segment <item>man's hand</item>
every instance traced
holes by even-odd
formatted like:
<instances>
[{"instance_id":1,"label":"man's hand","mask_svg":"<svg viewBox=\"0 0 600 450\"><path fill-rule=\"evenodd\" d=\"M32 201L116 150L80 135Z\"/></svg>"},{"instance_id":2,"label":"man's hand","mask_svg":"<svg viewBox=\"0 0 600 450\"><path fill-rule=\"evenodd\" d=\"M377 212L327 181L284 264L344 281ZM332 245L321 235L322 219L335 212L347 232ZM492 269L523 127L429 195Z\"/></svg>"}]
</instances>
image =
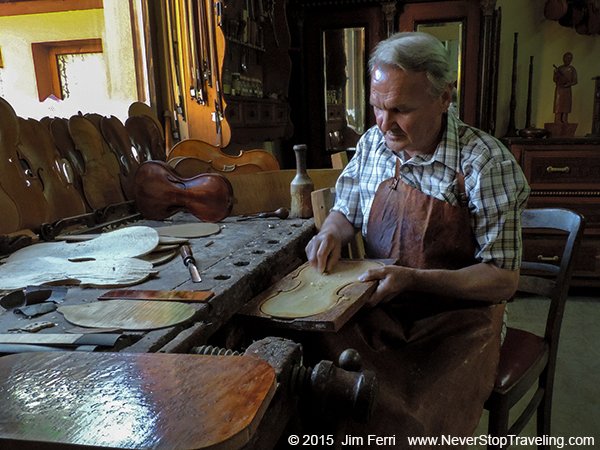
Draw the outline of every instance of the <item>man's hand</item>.
<instances>
[{"instance_id":1,"label":"man's hand","mask_svg":"<svg viewBox=\"0 0 600 450\"><path fill-rule=\"evenodd\" d=\"M354 235L354 230L353 226L344 215L336 211L331 211L324 222L319 233L311 239L305 249L309 263L320 273L331 271L340 258L342 246L348 243Z\"/></svg>"},{"instance_id":2,"label":"man's hand","mask_svg":"<svg viewBox=\"0 0 600 450\"><path fill-rule=\"evenodd\" d=\"M308 260L313 267L320 273L330 272L334 267L340 258L342 245L339 239L331 233L323 232L314 236L305 248Z\"/></svg>"},{"instance_id":3,"label":"man's hand","mask_svg":"<svg viewBox=\"0 0 600 450\"><path fill-rule=\"evenodd\" d=\"M519 278L519 270L510 270L497 267L490 263L479 263L457 270L431 269L416 269L403 266L386 266L368 271L359 277L359 281L378 281L378 286L367 305L374 306L382 302L387 302L406 291L429 293L454 298L479 301L483 304L493 304L509 300L516 290Z\"/></svg>"},{"instance_id":4,"label":"man's hand","mask_svg":"<svg viewBox=\"0 0 600 450\"><path fill-rule=\"evenodd\" d=\"M403 266L386 265L380 268L374 269L370 269L359 277L359 281L365 282L372 281L378 281L377 288L366 304L371 307L378 305L380 303L385 303L391 300L403 292L410 288L413 282L413 274L414 270Z\"/></svg>"}]
</instances>

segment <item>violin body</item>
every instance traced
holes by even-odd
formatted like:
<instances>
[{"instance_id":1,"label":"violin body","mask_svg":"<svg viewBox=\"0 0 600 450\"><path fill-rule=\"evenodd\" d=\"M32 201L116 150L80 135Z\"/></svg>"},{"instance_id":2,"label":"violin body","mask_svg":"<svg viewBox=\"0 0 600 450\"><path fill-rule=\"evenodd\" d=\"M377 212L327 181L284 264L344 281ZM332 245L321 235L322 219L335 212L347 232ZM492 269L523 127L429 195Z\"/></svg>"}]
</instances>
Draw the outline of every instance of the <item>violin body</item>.
<instances>
[{"instance_id":1,"label":"violin body","mask_svg":"<svg viewBox=\"0 0 600 450\"><path fill-rule=\"evenodd\" d=\"M88 203L83 188L83 177L85 173L85 162L82 154L77 150L69 132L68 123L68 119L64 118L52 118L48 124L49 128L54 144L62 158L68 161L72 169L72 182L80 194L86 205L86 211L91 211L92 209Z\"/></svg>"},{"instance_id":2,"label":"violin body","mask_svg":"<svg viewBox=\"0 0 600 450\"><path fill-rule=\"evenodd\" d=\"M198 139L185 139L174 145L169 155L169 159L173 159L179 157L192 157L211 164L212 168L217 171L230 173L234 171L238 173L249 173L261 171L277 170L281 169L277 160L272 154L264 150L254 150L242 151L237 155L229 155L223 152L220 148L207 143Z\"/></svg>"},{"instance_id":3,"label":"violin body","mask_svg":"<svg viewBox=\"0 0 600 450\"><path fill-rule=\"evenodd\" d=\"M168 160L167 162L175 171L179 175L183 177L191 177L203 173L220 173L226 177L233 175L261 172L264 170L261 167L253 164L248 164L225 166L217 166L211 162L207 162L198 158L192 157L176 157Z\"/></svg>"},{"instance_id":4,"label":"violin body","mask_svg":"<svg viewBox=\"0 0 600 450\"><path fill-rule=\"evenodd\" d=\"M231 212L233 205L233 189L230 182L220 174L214 173L208 173L197 175L191 178L181 178L167 163L160 161L146 161L140 165L135 176L135 198L137 209L145 218L153 220L162 220L180 211L187 211L203 221L212 222L217 222L227 217Z\"/></svg>"},{"instance_id":5,"label":"violin body","mask_svg":"<svg viewBox=\"0 0 600 450\"><path fill-rule=\"evenodd\" d=\"M69 119L68 128L76 148L83 157L85 165L85 171L82 181L85 198L92 209L99 209L109 205L124 202L124 198L120 184L118 163L112 154L106 152L101 134L91 121L82 116L76 115Z\"/></svg>"},{"instance_id":6,"label":"violin body","mask_svg":"<svg viewBox=\"0 0 600 450\"><path fill-rule=\"evenodd\" d=\"M140 157L140 161L155 160L165 161L165 148L164 135L161 128L149 117L145 115L130 116L125 123L125 127L129 135L132 144Z\"/></svg>"},{"instance_id":7,"label":"violin body","mask_svg":"<svg viewBox=\"0 0 600 450\"><path fill-rule=\"evenodd\" d=\"M41 182L44 196L48 204L48 220L52 221L85 213L86 205L73 183L73 170L69 162L61 156L55 146L49 131L43 124L36 120L19 118L20 142L19 148L21 152L28 160L33 172Z\"/></svg>"},{"instance_id":8,"label":"violin body","mask_svg":"<svg viewBox=\"0 0 600 450\"><path fill-rule=\"evenodd\" d=\"M36 229L47 220L48 212L48 205L43 193L40 181L31 169L31 165L25 156L21 154L18 147L20 134L18 118L12 106L2 98L0 98L0 174L1 172L0 183L2 190L9 197L8 201L5 195L0 195L0 203L3 217L0 221L0 226L4 234L22 229Z\"/></svg>"},{"instance_id":9,"label":"violin body","mask_svg":"<svg viewBox=\"0 0 600 450\"><path fill-rule=\"evenodd\" d=\"M102 117L100 120L100 129L105 140L119 161L121 186L126 197L129 201L134 199L134 175L139 165L136 155L133 153L131 141L125 127L119 119L114 116Z\"/></svg>"}]
</instances>

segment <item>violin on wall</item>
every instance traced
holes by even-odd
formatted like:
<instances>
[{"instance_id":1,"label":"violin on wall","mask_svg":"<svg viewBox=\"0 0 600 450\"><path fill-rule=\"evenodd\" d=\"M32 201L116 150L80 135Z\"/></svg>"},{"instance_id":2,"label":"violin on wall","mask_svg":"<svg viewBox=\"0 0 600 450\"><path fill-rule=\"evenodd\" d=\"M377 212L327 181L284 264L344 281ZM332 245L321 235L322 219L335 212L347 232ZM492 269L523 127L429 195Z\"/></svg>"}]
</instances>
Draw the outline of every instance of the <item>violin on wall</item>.
<instances>
[{"instance_id":1,"label":"violin on wall","mask_svg":"<svg viewBox=\"0 0 600 450\"><path fill-rule=\"evenodd\" d=\"M227 217L231 212L233 205L233 189L231 183L222 175L215 173L208 173L200 174L190 178L183 178L176 174L168 164L162 161L146 161L140 165L135 176L135 198L137 209L145 218L153 220L162 220L180 211L187 211L203 221L212 222L217 222Z\"/></svg>"}]
</instances>

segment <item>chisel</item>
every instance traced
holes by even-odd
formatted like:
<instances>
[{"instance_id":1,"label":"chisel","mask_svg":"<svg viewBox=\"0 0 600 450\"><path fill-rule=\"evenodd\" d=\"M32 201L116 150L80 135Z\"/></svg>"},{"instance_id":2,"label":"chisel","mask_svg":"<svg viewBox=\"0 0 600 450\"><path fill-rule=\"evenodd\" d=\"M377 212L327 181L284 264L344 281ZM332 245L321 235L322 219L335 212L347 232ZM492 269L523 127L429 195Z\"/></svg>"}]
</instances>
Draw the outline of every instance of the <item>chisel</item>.
<instances>
[{"instance_id":1,"label":"chisel","mask_svg":"<svg viewBox=\"0 0 600 450\"><path fill-rule=\"evenodd\" d=\"M186 244L187 245L182 245L180 249L180 253L184 263L188 267L191 277L191 278L194 283L198 283L202 281L190 246Z\"/></svg>"}]
</instances>

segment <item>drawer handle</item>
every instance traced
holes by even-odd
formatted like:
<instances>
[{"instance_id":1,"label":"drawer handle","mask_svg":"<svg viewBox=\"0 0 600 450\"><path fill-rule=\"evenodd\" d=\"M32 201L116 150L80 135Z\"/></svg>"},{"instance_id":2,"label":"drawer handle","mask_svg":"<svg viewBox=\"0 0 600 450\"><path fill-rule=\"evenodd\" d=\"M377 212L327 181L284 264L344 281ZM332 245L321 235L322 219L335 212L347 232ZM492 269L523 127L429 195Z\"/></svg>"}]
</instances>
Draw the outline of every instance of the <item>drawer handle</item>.
<instances>
[{"instance_id":1,"label":"drawer handle","mask_svg":"<svg viewBox=\"0 0 600 450\"><path fill-rule=\"evenodd\" d=\"M538 255L537 258L538 261L543 262L558 262L560 258L559 257L559 256L546 257L542 255Z\"/></svg>"},{"instance_id":2,"label":"drawer handle","mask_svg":"<svg viewBox=\"0 0 600 450\"><path fill-rule=\"evenodd\" d=\"M570 168L569 166L559 167L548 166L547 168L546 166L546 172L551 173L570 173Z\"/></svg>"}]
</instances>

